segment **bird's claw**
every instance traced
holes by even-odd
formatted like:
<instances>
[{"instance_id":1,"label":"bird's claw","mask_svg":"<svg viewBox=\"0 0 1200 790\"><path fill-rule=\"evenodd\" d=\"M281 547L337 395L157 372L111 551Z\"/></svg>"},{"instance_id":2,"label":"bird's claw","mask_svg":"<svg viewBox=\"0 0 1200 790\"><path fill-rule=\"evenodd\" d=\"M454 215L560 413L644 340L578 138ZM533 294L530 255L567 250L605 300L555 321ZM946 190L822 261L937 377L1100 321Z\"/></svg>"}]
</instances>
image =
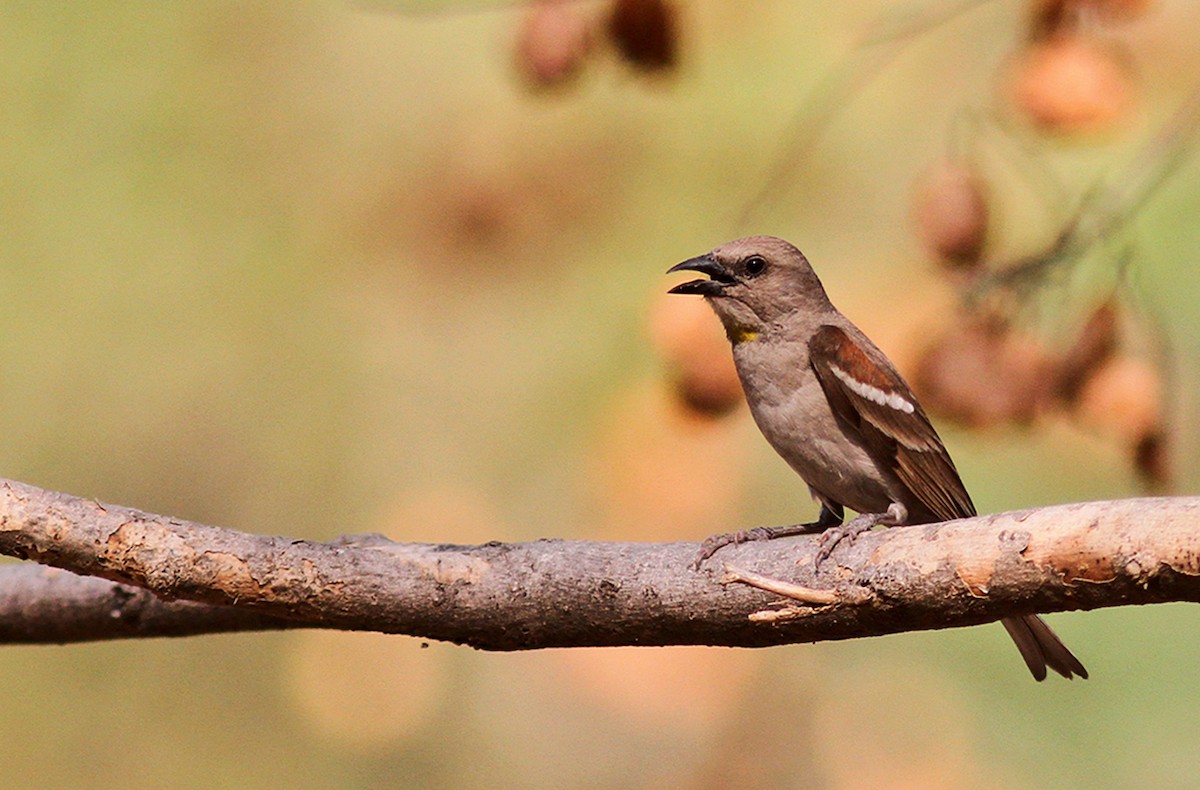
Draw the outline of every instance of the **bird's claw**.
<instances>
[{"instance_id":1,"label":"bird's claw","mask_svg":"<svg viewBox=\"0 0 1200 790\"><path fill-rule=\"evenodd\" d=\"M878 524L877 520L860 516L843 525L831 527L822 533L818 540L818 546L813 565L814 572L819 571L821 565L842 542L852 545L859 535L870 530Z\"/></svg>"},{"instance_id":2,"label":"bird's claw","mask_svg":"<svg viewBox=\"0 0 1200 790\"><path fill-rule=\"evenodd\" d=\"M693 571L698 571L703 563L723 547L731 544L735 545L751 541L771 539L773 535L771 530L766 527L755 527L755 528L710 536L704 540L690 566Z\"/></svg>"}]
</instances>

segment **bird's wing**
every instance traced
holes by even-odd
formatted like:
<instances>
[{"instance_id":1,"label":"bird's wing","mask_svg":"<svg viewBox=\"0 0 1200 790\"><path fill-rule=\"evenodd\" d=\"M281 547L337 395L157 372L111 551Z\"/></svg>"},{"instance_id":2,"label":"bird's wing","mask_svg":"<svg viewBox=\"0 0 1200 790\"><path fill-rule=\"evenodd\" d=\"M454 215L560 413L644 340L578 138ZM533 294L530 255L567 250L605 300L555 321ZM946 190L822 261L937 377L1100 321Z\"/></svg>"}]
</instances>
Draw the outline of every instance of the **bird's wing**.
<instances>
[{"instance_id":1,"label":"bird's wing","mask_svg":"<svg viewBox=\"0 0 1200 790\"><path fill-rule=\"evenodd\" d=\"M810 341L810 362L837 416L862 435L872 452L882 455L901 481L932 514L944 520L976 515L974 506L949 455L931 423L908 386L883 354L868 341L858 342L840 327L823 324Z\"/></svg>"}]
</instances>

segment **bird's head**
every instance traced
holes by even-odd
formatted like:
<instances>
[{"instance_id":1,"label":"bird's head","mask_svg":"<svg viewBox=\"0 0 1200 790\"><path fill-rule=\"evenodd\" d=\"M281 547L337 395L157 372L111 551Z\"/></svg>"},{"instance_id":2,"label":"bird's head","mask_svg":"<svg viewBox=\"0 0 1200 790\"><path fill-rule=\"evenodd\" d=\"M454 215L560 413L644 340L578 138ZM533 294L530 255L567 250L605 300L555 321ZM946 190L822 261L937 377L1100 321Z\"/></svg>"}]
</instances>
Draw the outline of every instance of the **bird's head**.
<instances>
[{"instance_id":1,"label":"bird's head","mask_svg":"<svg viewBox=\"0 0 1200 790\"><path fill-rule=\"evenodd\" d=\"M671 268L668 272L692 271L707 275L709 279L698 279L685 282L670 289L669 293L702 295L706 298L724 325L732 342L752 339L774 326L786 325L797 319L816 317L830 308L824 289L805 256L793 245L777 237L755 236L726 243L704 255L689 259Z\"/></svg>"}]
</instances>

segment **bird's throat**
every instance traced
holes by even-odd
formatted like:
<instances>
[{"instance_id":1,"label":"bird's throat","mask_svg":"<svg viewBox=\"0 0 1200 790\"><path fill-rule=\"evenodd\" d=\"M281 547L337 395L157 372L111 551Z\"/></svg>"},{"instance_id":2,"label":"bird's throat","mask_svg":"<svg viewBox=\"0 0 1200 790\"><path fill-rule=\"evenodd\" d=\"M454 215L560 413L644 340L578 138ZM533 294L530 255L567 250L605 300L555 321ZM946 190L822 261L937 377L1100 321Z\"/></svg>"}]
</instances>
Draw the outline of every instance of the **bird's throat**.
<instances>
[{"instance_id":1,"label":"bird's throat","mask_svg":"<svg viewBox=\"0 0 1200 790\"><path fill-rule=\"evenodd\" d=\"M759 332L752 328L743 324L730 322L725 324L725 328L727 336L732 345L736 345L747 342L753 342L759 338Z\"/></svg>"}]
</instances>

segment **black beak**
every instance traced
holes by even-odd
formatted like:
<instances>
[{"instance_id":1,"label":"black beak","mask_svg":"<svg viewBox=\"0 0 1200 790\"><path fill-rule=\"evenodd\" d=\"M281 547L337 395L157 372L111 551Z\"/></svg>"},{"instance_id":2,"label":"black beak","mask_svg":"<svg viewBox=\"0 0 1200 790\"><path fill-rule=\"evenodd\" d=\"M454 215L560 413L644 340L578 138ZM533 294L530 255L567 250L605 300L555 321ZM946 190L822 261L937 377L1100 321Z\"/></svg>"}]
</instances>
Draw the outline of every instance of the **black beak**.
<instances>
[{"instance_id":1,"label":"black beak","mask_svg":"<svg viewBox=\"0 0 1200 790\"><path fill-rule=\"evenodd\" d=\"M725 286L735 284L737 280L728 269L710 255L704 255L687 260L672 267L668 270L668 274L680 271L693 271L708 275L710 279L699 279L685 282L670 289L667 293L676 294L695 294L705 296L718 296L723 294Z\"/></svg>"}]
</instances>

